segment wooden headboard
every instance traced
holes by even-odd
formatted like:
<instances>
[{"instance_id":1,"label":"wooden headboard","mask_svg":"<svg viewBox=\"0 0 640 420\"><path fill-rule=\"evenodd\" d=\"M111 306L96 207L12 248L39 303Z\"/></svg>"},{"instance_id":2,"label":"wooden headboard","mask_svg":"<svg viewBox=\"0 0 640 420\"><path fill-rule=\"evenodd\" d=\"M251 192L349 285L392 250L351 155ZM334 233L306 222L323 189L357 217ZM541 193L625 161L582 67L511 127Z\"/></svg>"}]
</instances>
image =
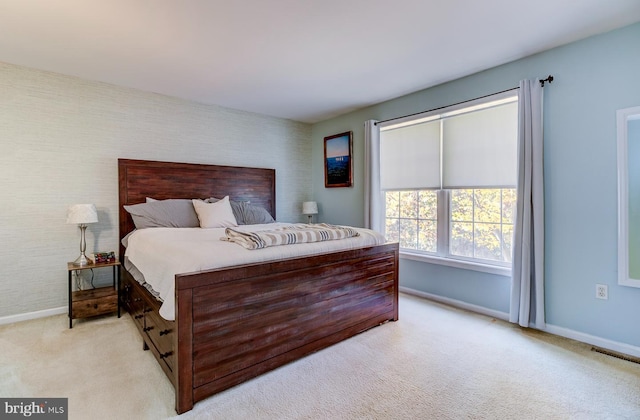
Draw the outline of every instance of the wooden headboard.
<instances>
[{"instance_id":1,"label":"wooden headboard","mask_svg":"<svg viewBox=\"0 0 640 420\"><path fill-rule=\"evenodd\" d=\"M254 168L140 160L118 159L119 189L119 238L121 239L135 228L131 217L122 206L144 203L147 197L157 199L184 198L188 199L213 197L222 198L228 195L232 201L246 201L263 207L276 219L275 182L275 169ZM120 245L120 256L123 256L124 249Z\"/></svg>"}]
</instances>

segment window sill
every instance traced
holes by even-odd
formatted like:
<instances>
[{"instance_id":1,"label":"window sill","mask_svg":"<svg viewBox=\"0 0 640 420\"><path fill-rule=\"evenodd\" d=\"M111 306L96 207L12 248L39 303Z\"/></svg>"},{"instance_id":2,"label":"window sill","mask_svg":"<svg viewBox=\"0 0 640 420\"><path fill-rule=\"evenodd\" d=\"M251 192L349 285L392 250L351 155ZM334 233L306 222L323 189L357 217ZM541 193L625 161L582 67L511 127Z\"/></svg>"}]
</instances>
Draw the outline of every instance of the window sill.
<instances>
[{"instance_id":1,"label":"window sill","mask_svg":"<svg viewBox=\"0 0 640 420\"><path fill-rule=\"evenodd\" d=\"M511 277L511 267L503 267L477 263L473 262L452 259L404 251L400 251L400 258L429 263L447 266L462 269L483 272L507 277Z\"/></svg>"}]
</instances>

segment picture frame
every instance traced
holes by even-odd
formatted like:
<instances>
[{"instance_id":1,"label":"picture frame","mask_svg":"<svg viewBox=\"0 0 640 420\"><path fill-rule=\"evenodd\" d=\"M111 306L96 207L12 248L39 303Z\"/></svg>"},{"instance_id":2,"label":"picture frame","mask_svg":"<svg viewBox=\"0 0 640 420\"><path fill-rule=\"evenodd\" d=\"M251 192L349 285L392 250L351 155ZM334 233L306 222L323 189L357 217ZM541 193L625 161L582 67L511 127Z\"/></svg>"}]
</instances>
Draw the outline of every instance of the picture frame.
<instances>
[{"instance_id":1,"label":"picture frame","mask_svg":"<svg viewBox=\"0 0 640 420\"><path fill-rule=\"evenodd\" d=\"M349 131L325 137L324 138L324 146L325 188L347 187L351 187L353 182L352 175L353 171L352 152L352 132Z\"/></svg>"}]
</instances>

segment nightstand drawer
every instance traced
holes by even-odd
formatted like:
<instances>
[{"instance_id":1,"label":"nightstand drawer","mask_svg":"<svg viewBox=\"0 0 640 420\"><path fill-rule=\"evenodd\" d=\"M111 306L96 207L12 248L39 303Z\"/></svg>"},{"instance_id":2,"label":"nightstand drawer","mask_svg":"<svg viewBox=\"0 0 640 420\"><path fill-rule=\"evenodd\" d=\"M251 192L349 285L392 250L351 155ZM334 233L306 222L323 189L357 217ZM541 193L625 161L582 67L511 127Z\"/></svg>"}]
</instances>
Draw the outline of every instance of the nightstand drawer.
<instances>
[{"instance_id":1,"label":"nightstand drawer","mask_svg":"<svg viewBox=\"0 0 640 420\"><path fill-rule=\"evenodd\" d=\"M72 293L71 318L73 319L89 317L116 312L118 308L118 297L117 290L111 287L104 287L95 289L77 291Z\"/></svg>"}]
</instances>

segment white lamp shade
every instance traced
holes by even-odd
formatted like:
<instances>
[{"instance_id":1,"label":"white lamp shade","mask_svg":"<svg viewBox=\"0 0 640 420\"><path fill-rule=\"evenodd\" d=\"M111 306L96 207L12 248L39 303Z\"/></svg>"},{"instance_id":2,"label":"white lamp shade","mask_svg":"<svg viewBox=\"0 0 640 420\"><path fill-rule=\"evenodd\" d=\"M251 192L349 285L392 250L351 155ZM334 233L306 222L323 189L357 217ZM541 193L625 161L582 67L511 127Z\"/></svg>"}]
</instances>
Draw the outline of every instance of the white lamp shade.
<instances>
[{"instance_id":1,"label":"white lamp shade","mask_svg":"<svg viewBox=\"0 0 640 420\"><path fill-rule=\"evenodd\" d=\"M66 223L71 224L82 224L97 223L98 221L97 211L94 204L78 204L70 206L68 209Z\"/></svg>"},{"instance_id":2,"label":"white lamp shade","mask_svg":"<svg viewBox=\"0 0 640 420\"><path fill-rule=\"evenodd\" d=\"M317 202L313 201L309 201L307 202L303 202L303 208L302 213L306 215L311 215L316 214L318 213L318 209Z\"/></svg>"}]
</instances>

